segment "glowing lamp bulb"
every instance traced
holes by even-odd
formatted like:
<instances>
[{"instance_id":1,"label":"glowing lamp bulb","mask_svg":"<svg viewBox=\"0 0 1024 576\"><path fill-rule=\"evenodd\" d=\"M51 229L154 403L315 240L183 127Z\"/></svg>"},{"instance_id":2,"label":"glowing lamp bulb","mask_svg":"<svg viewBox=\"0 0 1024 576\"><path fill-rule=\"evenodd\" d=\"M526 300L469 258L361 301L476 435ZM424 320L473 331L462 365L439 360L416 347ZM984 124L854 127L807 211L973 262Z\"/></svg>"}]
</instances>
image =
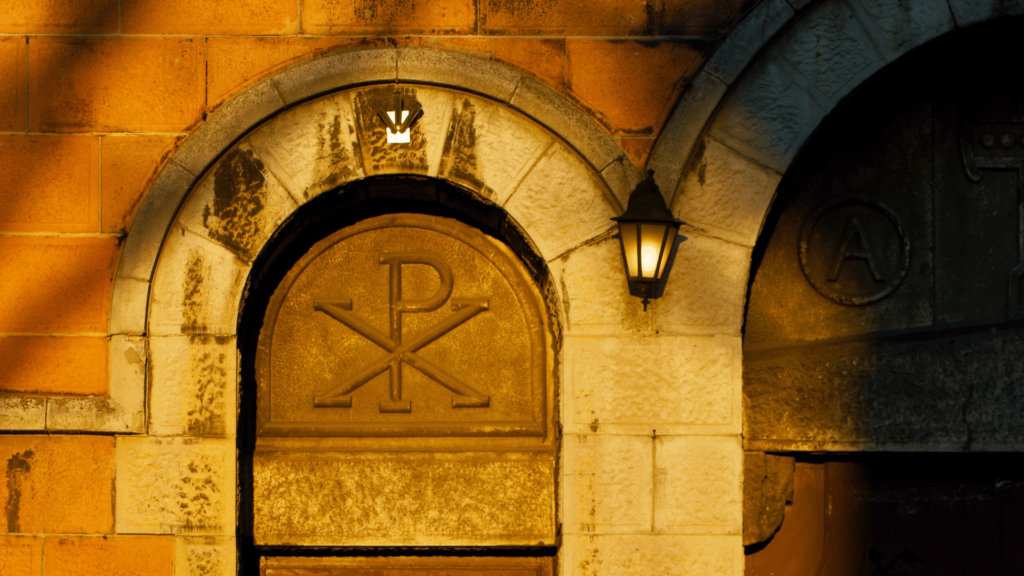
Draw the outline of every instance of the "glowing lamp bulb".
<instances>
[{"instance_id":1,"label":"glowing lamp bulb","mask_svg":"<svg viewBox=\"0 0 1024 576\"><path fill-rule=\"evenodd\" d=\"M658 248L651 244L643 244L641 248L641 274L644 276L653 276L655 272L658 261L659 252Z\"/></svg>"}]
</instances>

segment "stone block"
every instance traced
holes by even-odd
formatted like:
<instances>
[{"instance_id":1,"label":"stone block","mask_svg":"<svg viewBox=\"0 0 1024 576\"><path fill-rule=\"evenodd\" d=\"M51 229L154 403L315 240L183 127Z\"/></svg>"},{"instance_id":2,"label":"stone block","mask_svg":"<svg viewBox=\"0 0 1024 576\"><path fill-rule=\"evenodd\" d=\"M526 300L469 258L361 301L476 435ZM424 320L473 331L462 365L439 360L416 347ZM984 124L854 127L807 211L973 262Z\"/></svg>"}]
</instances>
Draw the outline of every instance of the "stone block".
<instances>
[{"instance_id":1,"label":"stone block","mask_svg":"<svg viewBox=\"0 0 1024 576\"><path fill-rule=\"evenodd\" d=\"M397 52L397 77L399 81L447 85L482 94L506 103L516 90L522 76L519 72L506 66L481 58L458 52L426 49L415 47L400 47Z\"/></svg>"},{"instance_id":2,"label":"stone block","mask_svg":"<svg viewBox=\"0 0 1024 576\"><path fill-rule=\"evenodd\" d=\"M108 328L108 333L112 335L140 335L145 334L150 283L128 278L115 278L112 291L111 306Z\"/></svg>"},{"instance_id":3,"label":"stone block","mask_svg":"<svg viewBox=\"0 0 1024 576\"><path fill-rule=\"evenodd\" d=\"M288 0L223 0L213 3L191 0L165 0L159 3L153 3L142 0L121 0L121 33L130 34L240 35L295 34L298 28L298 3Z\"/></svg>"},{"instance_id":4,"label":"stone block","mask_svg":"<svg viewBox=\"0 0 1024 576\"><path fill-rule=\"evenodd\" d=\"M99 139L91 136L0 136L0 171L5 175L4 184L0 189L0 212L3 216L0 226L0 232L99 232Z\"/></svg>"},{"instance_id":5,"label":"stone block","mask_svg":"<svg viewBox=\"0 0 1024 576\"><path fill-rule=\"evenodd\" d=\"M246 141L256 155L255 162L261 162L273 176L292 196L299 205L321 193L365 176L355 137L356 123L349 94L344 93L325 97L283 113L256 130Z\"/></svg>"},{"instance_id":6,"label":"stone block","mask_svg":"<svg viewBox=\"0 0 1024 576\"><path fill-rule=\"evenodd\" d=\"M113 529L112 500L114 440L108 437L92 436L40 436L21 435L0 437L0 460L6 464L6 482L0 485L0 500L6 503L4 532L46 533L109 534Z\"/></svg>"},{"instance_id":7,"label":"stone block","mask_svg":"<svg viewBox=\"0 0 1024 576\"><path fill-rule=\"evenodd\" d=\"M5 3L3 12L0 16L0 33L59 34L109 34L118 32L119 16L119 4L117 0L60 0L43 3L35 2L31 0L11 0Z\"/></svg>"},{"instance_id":8,"label":"stone block","mask_svg":"<svg viewBox=\"0 0 1024 576\"><path fill-rule=\"evenodd\" d=\"M508 104L514 107L560 136L597 170L602 170L622 155L622 151L610 135L601 128L596 121L563 96L541 81L524 76Z\"/></svg>"},{"instance_id":9,"label":"stone block","mask_svg":"<svg viewBox=\"0 0 1024 576\"><path fill-rule=\"evenodd\" d=\"M652 25L645 3L639 0L618 1L612 0L600 0L584 2L580 0L554 0L550 2L524 5L500 0L482 0L479 7L479 27L482 34L504 36L540 35L545 36L619 36L649 33Z\"/></svg>"},{"instance_id":10,"label":"stone block","mask_svg":"<svg viewBox=\"0 0 1024 576\"><path fill-rule=\"evenodd\" d=\"M551 546L555 544L555 461L552 453L404 452L305 452L256 454L254 465L255 538L257 545L332 546Z\"/></svg>"},{"instance_id":11,"label":"stone block","mask_svg":"<svg viewBox=\"0 0 1024 576\"><path fill-rule=\"evenodd\" d=\"M530 236L546 260L556 258L586 241L612 228L614 224L610 218L616 215L614 201L600 177L585 163L560 143L555 143L541 158L505 204L505 209Z\"/></svg>"},{"instance_id":12,"label":"stone block","mask_svg":"<svg viewBox=\"0 0 1024 576\"><path fill-rule=\"evenodd\" d=\"M713 139L705 139L682 177L679 191L671 207L676 216L695 226L723 239L752 247L757 239L781 177L779 173L751 160L732 149Z\"/></svg>"},{"instance_id":13,"label":"stone block","mask_svg":"<svg viewBox=\"0 0 1024 576\"><path fill-rule=\"evenodd\" d=\"M236 452L234 439L222 439L117 437L116 459L116 527L119 534L145 533L150 534L233 535L235 531L235 466Z\"/></svg>"},{"instance_id":14,"label":"stone block","mask_svg":"<svg viewBox=\"0 0 1024 576\"><path fill-rule=\"evenodd\" d=\"M1016 2L1009 2L998 0L949 0L949 6L952 11L958 27L962 27L996 18L1002 16L1010 16L1024 13L1024 6Z\"/></svg>"},{"instance_id":15,"label":"stone block","mask_svg":"<svg viewBox=\"0 0 1024 576\"><path fill-rule=\"evenodd\" d=\"M656 429L658 435L685 433L735 433L739 431L740 407L741 342L738 337L716 336L677 337L673 336L626 336L616 337L568 336L565 343L565 429L567 433L619 433L650 434Z\"/></svg>"},{"instance_id":16,"label":"stone block","mask_svg":"<svg viewBox=\"0 0 1024 576\"><path fill-rule=\"evenodd\" d=\"M460 95L455 95L452 120L449 126L438 176L474 190L498 204L503 204L509 197L539 158L552 143L551 137L540 127L518 114L484 99Z\"/></svg>"},{"instance_id":17,"label":"stone block","mask_svg":"<svg viewBox=\"0 0 1024 576\"><path fill-rule=\"evenodd\" d=\"M0 130L7 131L21 132L27 129L26 119L25 88L27 82L26 57L27 45L24 39L19 37L0 38Z\"/></svg>"},{"instance_id":18,"label":"stone block","mask_svg":"<svg viewBox=\"0 0 1024 576\"><path fill-rule=\"evenodd\" d=\"M391 82L396 79L397 61L396 50L388 48L376 48L367 50L357 50L334 53L315 60L293 66L272 77L272 81L278 92L287 104L293 103L343 87L378 82Z\"/></svg>"},{"instance_id":19,"label":"stone block","mask_svg":"<svg viewBox=\"0 0 1024 576\"><path fill-rule=\"evenodd\" d=\"M79 431L137 433L145 431L145 400L146 349L144 337L111 336L108 343L108 396L97 396L81 398L69 397L50 397L47 406L47 431Z\"/></svg>"},{"instance_id":20,"label":"stone block","mask_svg":"<svg viewBox=\"0 0 1024 576\"><path fill-rule=\"evenodd\" d=\"M357 138L364 169L367 175L402 174L419 174L433 177L437 174L451 118L455 95L450 92L420 87L401 86L391 84L365 88L352 93L352 100ZM409 127L410 144L398 146L388 144L386 140L388 129L378 115L381 106L389 106L395 98L396 90L401 94L405 106L421 105L423 115Z\"/></svg>"},{"instance_id":21,"label":"stone block","mask_svg":"<svg viewBox=\"0 0 1024 576\"><path fill-rule=\"evenodd\" d=\"M601 334L640 333L650 331L651 312L644 312L641 300L630 295L624 272L619 239L610 237L570 252L549 266L556 276L566 309L565 332L573 334L597 333Z\"/></svg>"},{"instance_id":22,"label":"stone block","mask_svg":"<svg viewBox=\"0 0 1024 576\"><path fill-rule=\"evenodd\" d=\"M117 257L117 241L113 238L11 236L0 238L0 302L0 333L105 333L111 281Z\"/></svg>"},{"instance_id":23,"label":"stone block","mask_svg":"<svg viewBox=\"0 0 1024 576\"><path fill-rule=\"evenodd\" d=\"M728 84L732 84L755 57L794 15L794 10L786 0L766 0L755 7L730 31L722 43L708 60L704 70Z\"/></svg>"},{"instance_id":24,"label":"stone block","mask_svg":"<svg viewBox=\"0 0 1024 576\"><path fill-rule=\"evenodd\" d=\"M653 302L653 318L656 331L663 333L687 333L711 331L739 336L743 324L744 308L751 254L749 247L691 233L678 249L663 297Z\"/></svg>"},{"instance_id":25,"label":"stone block","mask_svg":"<svg viewBox=\"0 0 1024 576\"><path fill-rule=\"evenodd\" d=\"M655 574L662 576L738 576L744 572L744 554L739 536L671 535L568 535L563 538L560 574L571 576L594 576L614 574L618 576L648 576Z\"/></svg>"},{"instance_id":26,"label":"stone block","mask_svg":"<svg viewBox=\"0 0 1024 576\"><path fill-rule=\"evenodd\" d=\"M774 536L784 520L787 503L792 503L795 486L795 459L791 456L783 456L758 452L744 452L743 502L743 545L748 546L763 542Z\"/></svg>"},{"instance_id":27,"label":"stone block","mask_svg":"<svg viewBox=\"0 0 1024 576\"><path fill-rule=\"evenodd\" d=\"M727 87L722 81L707 72L702 70L695 75L684 91L671 115L663 126L656 144L651 152L647 167L655 171L655 180L670 206L678 186L681 175L705 126L724 95Z\"/></svg>"},{"instance_id":28,"label":"stone block","mask_svg":"<svg viewBox=\"0 0 1024 576\"><path fill-rule=\"evenodd\" d=\"M876 34L881 37L890 52L889 56L894 57L954 29L954 22L949 3L945 0L926 0L908 3L897 0L858 0L850 5L865 16L872 24Z\"/></svg>"},{"instance_id":29,"label":"stone block","mask_svg":"<svg viewBox=\"0 0 1024 576\"><path fill-rule=\"evenodd\" d=\"M6 336L0 338L0 392L9 393L104 395L107 391L107 340L103 337Z\"/></svg>"},{"instance_id":30,"label":"stone block","mask_svg":"<svg viewBox=\"0 0 1024 576\"><path fill-rule=\"evenodd\" d=\"M529 72L541 78L557 89L564 89L565 85L564 63L565 59L565 40L561 38L504 38L496 37L478 38L442 36L422 39L423 45L466 51L499 61Z\"/></svg>"},{"instance_id":31,"label":"stone block","mask_svg":"<svg viewBox=\"0 0 1024 576\"><path fill-rule=\"evenodd\" d=\"M564 486L563 515L563 534L587 534L644 533L652 530L652 496L654 488L652 439L648 436L602 435L582 435L568 434L563 437L562 481Z\"/></svg>"},{"instance_id":32,"label":"stone block","mask_svg":"<svg viewBox=\"0 0 1024 576\"><path fill-rule=\"evenodd\" d=\"M45 430L46 416L46 399L41 397L21 396L5 396L0 399L0 430L7 431L40 431Z\"/></svg>"},{"instance_id":33,"label":"stone block","mask_svg":"<svg viewBox=\"0 0 1024 576\"><path fill-rule=\"evenodd\" d=\"M139 206L144 193L176 143L176 138L165 136L110 135L102 137L101 190L101 231L109 233L122 233L128 230L135 211Z\"/></svg>"},{"instance_id":34,"label":"stone block","mask_svg":"<svg viewBox=\"0 0 1024 576\"><path fill-rule=\"evenodd\" d=\"M81 38L39 37L30 42L29 125L30 131L136 131L169 132L182 131L199 118L205 102L205 48L201 38Z\"/></svg>"},{"instance_id":35,"label":"stone block","mask_svg":"<svg viewBox=\"0 0 1024 576\"><path fill-rule=\"evenodd\" d=\"M603 179L617 201L621 213L628 205L629 196L635 188L644 178L644 174L638 167L631 155L626 155L608 165L601 173Z\"/></svg>"},{"instance_id":36,"label":"stone block","mask_svg":"<svg viewBox=\"0 0 1024 576\"><path fill-rule=\"evenodd\" d=\"M813 99L785 72L769 58L761 58L743 77L716 115L710 130L711 135L743 154L781 173L785 171L803 143L825 115L825 110Z\"/></svg>"},{"instance_id":37,"label":"stone block","mask_svg":"<svg viewBox=\"0 0 1024 576\"><path fill-rule=\"evenodd\" d=\"M383 556L343 557L267 557L264 562L266 576L314 576L327 573L336 576L360 576L368 574L387 574L391 576L447 576L451 574L471 574L475 576L552 576L554 561L553 557L479 557L451 555L447 556L387 557Z\"/></svg>"},{"instance_id":38,"label":"stone block","mask_svg":"<svg viewBox=\"0 0 1024 576\"><path fill-rule=\"evenodd\" d=\"M264 81L250 88L228 101L208 116L207 120L199 125L180 146L174 157L173 161L194 175L199 176L236 140L284 107L281 95L270 81Z\"/></svg>"},{"instance_id":39,"label":"stone block","mask_svg":"<svg viewBox=\"0 0 1024 576\"><path fill-rule=\"evenodd\" d=\"M233 436L235 431L236 403L237 348L233 337L198 336L151 337L149 346L151 383L150 388L150 434L158 436Z\"/></svg>"},{"instance_id":40,"label":"stone block","mask_svg":"<svg viewBox=\"0 0 1024 576\"><path fill-rule=\"evenodd\" d=\"M0 536L0 573L4 576L40 576L42 572L42 560L43 538L39 536L6 536Z\"/></svg>"},{"instance_id":41,"label":"stone block","mask_svg":"<svg viewBox=\"0 0 1024 576\"><path fill-rule=\"evenodd\" d=\"M250 266L228 249L175 225L169 233L155 273L151 294L149 329L151 335L202 334L233 335L236 329L238 308Z\"/></svg>"},{"instance_id":42,"label":"stone block","mask_svg":"<svg viewBox=\"0 0 1024 576\"><path fill-rule=\"evenodd\" d=\"M357 40L349 37L276 37L258 36L254 37L211 37L207 39L208 69L208 105L215 106L243 87L263 79L273 71L315 57L333 49L361 45L372 40L363 38Z\"/></svg>"},{"instance_id":43,"label":"stone block","mask_svg":"<svg viewBox=\"0 0 1024 576\"><path fill-rule=\"evenodd\" d=\"M302 7L302 32L309 34L382 35L420 34L471 34L475 32L476 8L473 0L423 0L416 2L388 2L384 3L338 2L330 0L306 0Z\"/></svg>"},{"instance_id":44,"label":"stone block","mask_svg":"<svg viewBox=\"0 0 1024 576\"><path fill-rule=\"evenodd\" d=\"M791 66L795 72L789 75L822 104L829 108L885 63L860 22L846 4L838 2L823 2L811 9L794 27L769 49L768 57L774 59L780 64Z\"/></svg>"},{"instance_id":45,"label":"stone block","mask_svg":"<svg viewBox=\"0 0 1024 576\"><path fill-rule=\"evenodd\" d=\"M45 569L42 576L96 576L114 574L121 576L171 576L173 572L173 539L166 537L141 536L87 537L74 536L62 538L47 537L44 548L45 558Z\"/></svg>"},{"instance_id":46,"label":"stone block","mask_svg":"<svg viewBox=\"0 0 1024 576\"><path fill-rule=\"evenodd\" d=\"M234 576L238 573L237 566L237 556L235 538L231 537L205 536L194 537L178 536L174 538L174 576Z\"/></svg>"},{"instance_id":47,"label":"stone block","mask_svg":"<svg viewBox=\"0 0 1024 576\"><path fill-rule=\"evenodd\" d=\"M566 39L566 78L569 89L614 134L627 135L656 135L675 101L679 89L703 61L703 54L689 43L668 41L642 42L637 41L577 39Z\"/></svg>"},{"instance_id":48,"label":"stone block","mask_svg":"<svg viewBox=\"0 0 1024 576\"><path fill-rule=\"evenodd\" d=\"M147 191L133 217L133 225L128 236L123 245L117 271L118 278L129 278L149 282L152 277L157 258L166 234L179 207L195 180L193 175L172 160L165 164Z\"/></svg>"},{"instance_id":49,"label":"stone block","mask_svg":"<svg viewBox=\"0 0 1024 576\"><path fill-rule=\"evenodd\" d=\"M740 534L742 527L742 508L743 452L739 435L731 436L659 436L656 440L654 465L655 469L654 499L656 508L655 529L661 533L684 534Z\"/></svg>"},{"instance_id":50,"label":"stone block","mask_svg":"<svg viewBox=\"0 0 1024 576\"><path fill-rule=\"evenodd\" d=\"M231 251L242 260L252 261L280 224L296 207L295 202L249 146L241 144L226 152L195 186L176 217L176 223L199 236L207 238Z\"/></svg>"},{"instance_id":51,"label":"stone block","mask_svg":"<svg viewBox=\"0 0 1024 576\"><path fill-rule=\"evenodd\" d=\"M659 7L660 22L658 28L658 36L707 36L731 33L735 29L733 25L741 16L747 5L741 0L665 0Z\"/></svg>"}]
</instances>

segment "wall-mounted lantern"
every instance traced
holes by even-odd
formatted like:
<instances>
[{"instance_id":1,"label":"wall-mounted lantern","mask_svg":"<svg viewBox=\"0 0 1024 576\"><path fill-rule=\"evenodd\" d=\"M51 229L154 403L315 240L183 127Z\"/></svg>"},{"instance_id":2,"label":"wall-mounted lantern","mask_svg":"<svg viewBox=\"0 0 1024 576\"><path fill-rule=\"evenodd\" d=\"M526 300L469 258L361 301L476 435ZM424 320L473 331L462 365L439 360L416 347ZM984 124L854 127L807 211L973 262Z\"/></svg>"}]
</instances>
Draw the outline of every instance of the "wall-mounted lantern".
<instances>
[{"instance_id":1,"label":"wall-mounted lantern","mask_svg":"<svg viewBox=\"0 0 1024 576\"><path fill-rule=\"evenodd\" d=\"M678 235L679 226L685 222L675 218L666 205L663 197L653 178L654 170L649 170L646 177L631 193L626 211L620 216L611 219L618 223L620 241L630 294L643 299L644 311L651 300L662 295L675 254L678 236L680 242L687 238Z\"/></svg>"},{"instance_id":2,"label":"wall-mounted lantern","mask_svg":"<svg viewBox=\"0 0 1024 576\"><path fill-rule=\"evenodd\" d=\"M377 115L384 123L387 129L386 139L388 144L410 144L411 129L412 125L422 114L422 109L420 105L414 102L408 107L402 94L396 89L394 96L387 107L382 106L378 108Z\"/></svg>"}]
</instances>

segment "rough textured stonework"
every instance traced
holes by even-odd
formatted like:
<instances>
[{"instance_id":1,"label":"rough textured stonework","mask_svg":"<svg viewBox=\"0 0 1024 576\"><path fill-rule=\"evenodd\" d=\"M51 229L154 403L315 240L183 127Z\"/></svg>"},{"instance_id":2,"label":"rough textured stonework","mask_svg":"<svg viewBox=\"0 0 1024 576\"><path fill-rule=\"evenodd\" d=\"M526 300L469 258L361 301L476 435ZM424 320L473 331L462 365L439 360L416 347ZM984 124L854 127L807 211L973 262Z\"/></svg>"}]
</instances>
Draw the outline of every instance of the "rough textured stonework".
<instances>
[{"instance_id":1,"label":"rough textured stonework","mask_svg":"<svg viewBox=\"0 0 1024 576\"><path fill-rule=\"evenodd\" d=\"M565 435L563 439L564 517L563 534L600 534L648 532L652 526L653 452L649 436L579 435Z\"/></svg>"},{"instance_id":2,"label":"rough textured stonework","mask_svg":"<svg viewBox=\"0 0 1024 576\"><path fill-rule=\"evenodd\" d=\"M481 545L551 545L554 531L553 486L554 461L550 455L512 457L504 460L484 454L404 453L359 453L320 458L306 452L287 457L257 455L255 486L255 538L260 544L321 546L430 545L476 546Z\"/></svg>"},{"instance_id":3,"label":"rough textured stonework","mask_svg":"<svg viewBox=\"0 0 1024 576\"><path fill-rule=\"evenodd\" d=\"M174 538L174 576L233 576L237 574L236 546L234 537L202 536L179 536Z\"/></svg>"},{"instance_id":4,"label":"rough textured stonework","mask_svg":"<svg viewBox=\"0 0 1024 576\"><path fill-rule=\"evenodd\" d=\"M792 503L794 496L794 458L760 452L744 452L743 461L744 468L743 489L743 544L747 546L766 541L774 535L784 520L786 505Z\"/></svg>"},{"instance_id":5,"label":"rough textured stonework","mask_svg":"<svg viewBox=\"0 0 1024 576\"><path fill-rule=\"evenodd\" d=\"M117 442L116 527L119 534L233 534L235 530L235 443L233 439L161 438L142 438L120 437Z\"/></svg>"},{"instance_id":6,"label":"rough textured stonework","mask_svg":"<svg viewBox=\"0 0 1024 576\"><path fill-rule=\"evenodd\" d=\"M741 529L742 507L742 456L740 439L735 436L667 436L657 438L655 449L655 530L662 533L687 534L739 534Z\"/></svg>"},{"instance_id":7,"label":"rough textured stonework","mask_svg":"<svg viewBox=\"0 0 1024 576\"><path fill-rule=\"evenodd\" d=\"M624 332L649 332L651 312L644 312L640 300L629 295L628 288L623 272L620 242L614 238L607 238L573 251L551 264L559 284L565 306L566 326L567 332L574 334L594 333L599 334L616 334Z\"/></svg>"},{"instance_id":8,"label":"rough textured stonework","mask_svg":"<svg viewBox=\"0 0 1024 576\"><path fill-rule=\"evenodd\" d=\"M716 576L739 575L743 569L743 554L739 536L624 535L603 535L599 536L567 535L563 540L563 565L566 574L574 576L602 576L606 575L643 576L654 574L669 576Z\"/></svg>"},{"instance_id":9,"label":"rough textured stonework","mask_svg":"<svg viewBox=\"0 0 1024 576\"><path fill-rule=\"evenodd\" d=\"M159 436L221 436L234 434L236 421L235 397L237 348L233 337L223 336L192 335L180 336L153 337L149 340L151 385L150 390L150 433Z\"/></svg>"}]
</instances>

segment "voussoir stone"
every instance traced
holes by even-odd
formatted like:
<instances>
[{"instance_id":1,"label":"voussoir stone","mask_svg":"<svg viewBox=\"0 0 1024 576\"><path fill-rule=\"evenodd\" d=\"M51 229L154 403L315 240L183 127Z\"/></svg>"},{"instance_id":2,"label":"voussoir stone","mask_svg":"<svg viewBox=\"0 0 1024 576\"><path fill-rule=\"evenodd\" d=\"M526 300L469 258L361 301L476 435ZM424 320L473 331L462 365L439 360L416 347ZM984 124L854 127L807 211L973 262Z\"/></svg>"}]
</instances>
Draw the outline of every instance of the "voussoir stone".
<instances>
[{"instance_id":1,"label":"voussoir stone","mask_svg":"<svg viewBox=\"0 0 1024 576\"><path fill-rule=\"evenodd\" d=\"M650 327L650 312L644 312L641 300L630 295L624 274L620 244L617 239L609 237L601 241L586 245L569 253L551 264L564 295L567 311L566 332L571 333L596 333L613 334L646 332Z\"/></svg>"},{"instance_id":2,"label":"voussoir stone","mask_svg":"<svg viewBox=\"0 0 1024 576\"><path fill-rule=\"evenodd\" d=\"M150 395L150 433L159 436L185 435L190 436L222 436L234 434L236 415L236 363L237 349L234 337L224 336L191 335L181 336L151 337L149 345L152 380Z\"/></svg>"}]
</instances>

